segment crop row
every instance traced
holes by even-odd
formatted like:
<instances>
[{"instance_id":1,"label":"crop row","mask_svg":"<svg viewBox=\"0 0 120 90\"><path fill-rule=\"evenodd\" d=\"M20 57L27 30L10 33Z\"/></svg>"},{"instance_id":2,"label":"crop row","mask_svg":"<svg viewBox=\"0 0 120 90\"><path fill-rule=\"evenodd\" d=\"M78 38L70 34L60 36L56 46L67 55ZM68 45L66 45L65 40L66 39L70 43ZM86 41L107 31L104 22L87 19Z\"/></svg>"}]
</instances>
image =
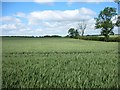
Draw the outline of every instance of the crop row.
<instances>
[{"instance_id":1,"label":"crop row","mask_svg":"<svg viewBox=\"0 0 120 90\"><path fill-rule=\"evenodd\" d=\"M90 53L86 54L83 53L79 54L54 54L48 54L48 56L46 56L42 54L39 55L27 56L25 58L23 54L21 57L15 57L11 55L11 57L3 57L3 87L6 88L6 87L11 88L9 87L16 88L55 88L81 88L109 88L118 87L117 74L118 69L117 65L118 59L118 55L116 54L112 54Z\"/></svg>"}]
</instances>

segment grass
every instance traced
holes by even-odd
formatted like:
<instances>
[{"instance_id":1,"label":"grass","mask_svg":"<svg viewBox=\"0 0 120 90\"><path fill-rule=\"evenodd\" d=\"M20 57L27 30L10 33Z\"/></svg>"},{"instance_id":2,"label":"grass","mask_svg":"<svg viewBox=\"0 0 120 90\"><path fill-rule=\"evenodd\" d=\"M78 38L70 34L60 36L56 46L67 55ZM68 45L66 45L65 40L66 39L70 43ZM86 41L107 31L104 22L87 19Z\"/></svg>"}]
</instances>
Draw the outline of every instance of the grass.
<instances>
[{"instance_id":1,"label":"grass","mask_svg":"<svg viewBox=\"0 0 120 90\"><path fill-rule=\"evenodd\" d=\"M3 84L2 82L3 88L34 88L113 88L118 87L118 43L114 42L87 41L75 39L61 38L19 38L15 37L11 38L9 37L4 37L2 43L3 41L3 51L2 58L3 56L2 64L3 68L2 72Z\"/></svg>"}]
</instances>

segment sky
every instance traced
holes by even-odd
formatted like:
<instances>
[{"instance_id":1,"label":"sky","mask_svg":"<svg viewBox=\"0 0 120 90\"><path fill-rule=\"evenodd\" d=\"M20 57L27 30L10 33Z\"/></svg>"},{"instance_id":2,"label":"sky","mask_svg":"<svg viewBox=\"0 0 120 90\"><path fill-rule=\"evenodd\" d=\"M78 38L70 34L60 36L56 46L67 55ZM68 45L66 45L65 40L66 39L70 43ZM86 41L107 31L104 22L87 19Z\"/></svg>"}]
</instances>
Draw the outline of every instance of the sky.
<instances>
[{"instance_id":1,"label":"sky","mask_svg":"<svg viewBox=\"0 0 120 90\"><path fill-rule=\"evenodd\" d=\"M66 1L62 2L55 2L52 0L48 0L47 2L43 2L43 0L40 1L42 2L38 2L38 0L36 0L29 2L13 2L14 0L10 2L8 2L7 0L2 2L2 15L0 20L2 20L2 24L0 28L2 29L2 33L0 35L5 36L35 36L54 35L59 35L64 36L68 35L68 31L71 27L72 28L78 29L78 24L82 22L86 23L87 25L87 27L85 31L85 35L93 35L100 34L100 30L95 29L95 22L94 18L97 17L101 10L102 10L106 7L113 7L117 8L118 7L116 3L112 2L103 2L103 0L98 0L102 2L94 2L90 0L88 0L92 2L87 2L87 0L83 0L86 2L73 2L73 0ZM118 30L115 26L114 32L117 33L118 31Z\"/></svg>"}]
</instances>

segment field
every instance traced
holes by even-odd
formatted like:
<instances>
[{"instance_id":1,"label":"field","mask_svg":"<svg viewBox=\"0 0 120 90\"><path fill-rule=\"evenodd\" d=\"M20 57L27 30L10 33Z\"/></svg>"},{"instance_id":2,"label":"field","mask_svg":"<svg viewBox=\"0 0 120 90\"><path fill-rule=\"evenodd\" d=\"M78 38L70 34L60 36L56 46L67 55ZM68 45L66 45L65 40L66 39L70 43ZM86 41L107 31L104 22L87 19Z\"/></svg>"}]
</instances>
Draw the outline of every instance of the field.
<instances>
[{"instance_id":1,"label":"field","mask_svg":"<svg viewBox=\"0 0 120 90\"><path fill-rule=\"evenodd\" d=\"M114 88L118 87L118 43L116 42L110 42L79 40L80 39L59 38L26 38L4 37L2 42L3 48L2 46L3 51L2 56L3 60L2 61L2 77L3 81L2 86L4 88L57 88Z\"/></svg>"}]
</instances>

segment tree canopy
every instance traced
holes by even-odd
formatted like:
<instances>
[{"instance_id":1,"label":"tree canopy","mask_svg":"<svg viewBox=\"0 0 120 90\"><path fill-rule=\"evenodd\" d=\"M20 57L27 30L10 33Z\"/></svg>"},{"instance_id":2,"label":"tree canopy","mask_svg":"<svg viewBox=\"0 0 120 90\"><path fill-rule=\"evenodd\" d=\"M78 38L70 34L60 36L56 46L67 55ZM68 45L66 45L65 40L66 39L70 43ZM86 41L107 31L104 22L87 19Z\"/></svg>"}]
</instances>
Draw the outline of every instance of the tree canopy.
<instances>
[{"instance_id":1,"label":"tree canopy","mask_svg":"<svg viewBox=\"0 0 120 90\"><path fill-rule=\"evenodd\" d=\"M79 33L77 29L75 30L74 28L70 28L68 31L69 36L72 38L77 38L79 35Z\"/></svg>"},{"instance_id":2,"label":"tree canopy","mask_svg":"<svg viewBox=\"0 0 120 90\"><path fill-rule=\"evenodd\" d=\"M107 7L105 9L101 11L97 18L95 18L96 22L95 27L97 29L101 29L101 34L105 36L106 40L107 41L109 37L109 34L113 33L113 29L116 24L112 22L111 18L112 19L116 14L117 16L116 9L117 8Z\"/></svg>"}]
</instances>

